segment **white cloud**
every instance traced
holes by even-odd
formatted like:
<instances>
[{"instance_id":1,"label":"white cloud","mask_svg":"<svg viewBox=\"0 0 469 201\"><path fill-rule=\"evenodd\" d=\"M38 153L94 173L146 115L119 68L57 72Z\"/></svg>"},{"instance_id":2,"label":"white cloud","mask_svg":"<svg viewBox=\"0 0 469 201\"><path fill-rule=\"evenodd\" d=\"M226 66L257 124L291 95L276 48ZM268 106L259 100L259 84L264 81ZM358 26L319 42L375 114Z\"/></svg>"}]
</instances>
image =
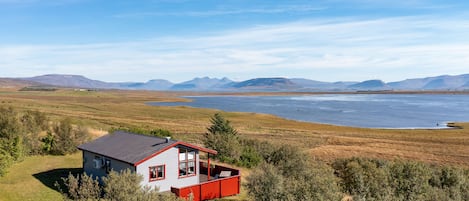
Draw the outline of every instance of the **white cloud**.
<instances>
[{"instance_id":1,"label":"white cloud","mask_svg":"<svg viewBox=\"0 0 469 201\"><path fill-rule=\"evenodd\" d=\"M170 12L163 11L159 12L141 12L129 13L117 14L113 17L120 18L136 18L158 16L178 16L201 17L211 17L225 15L230 15L253 14L278 14L283 13L306 12L314 12L324 10L328 8L324 7L319 7L303 5L286 5L282 6L265 8L239 9L224 9L201 11L192 11Z\"/></svg>"},{"instance_id":2,"label":"white cloud","mask_svg":"<svg viewBox=\"0 0 469 201\"><path fill-rule=\"evenodd\" d=\"M246 29L229 31L221 33L213 33L209 36L193 36L158 38L142 41L102 44L73 45L15 46L0 46L0 76L28 76L49 73L62 73L81 74L97 79L109 81L124 81L135 80L142 81L155 78L164 78L176 81L181 81L197 76L238 77L244 79L269 76L303 77L325 81L356 80L379 78L389 81L414 77L442 74L457 74L468 73L469 43L469 18L459 17L418 16L378 19L321 19L266 26L259 26Z\"/></svg>"}]
</instances>

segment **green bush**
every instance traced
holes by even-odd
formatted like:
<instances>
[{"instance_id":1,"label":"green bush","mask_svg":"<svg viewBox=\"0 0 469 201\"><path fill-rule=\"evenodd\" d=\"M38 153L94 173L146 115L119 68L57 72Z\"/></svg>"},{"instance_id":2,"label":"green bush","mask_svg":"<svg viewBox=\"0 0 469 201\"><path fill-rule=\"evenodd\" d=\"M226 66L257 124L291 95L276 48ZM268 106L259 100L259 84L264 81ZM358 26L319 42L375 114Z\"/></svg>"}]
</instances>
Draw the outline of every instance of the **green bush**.
<instances>
[{"instance_id":1,"label":"green bush","mask_svg":"<svg viewBox=\"0 0 469 201\"><path fill-rule=\"evenodd\" d=\"M24 131L25 135L24 142L26 148L27 148L26 152L30 155L35 155L42 154L43 152L41 141L39 136L42 131L49 131L49 120L45 114L37 111L26 111L20 118L21 123L24 127Z\"/></svg>"},{"instance_id":2,"label":"green bush","mask_svg":"<svg viewBox=\"0 0 469 201\"><path fill-rule=\"evenodd\" d=\"M117 128L113 128L108 132L111 133L117 131L121 131L138 134L151 136L160 137L173 137L172 133L169 131L161 128L148 130L149 129L138 128L134 127L130 128L121 127Z\"/></svg>"},{"instance_id":3,"label":"green bush","mask_svg":"<svg viewBox=\"0 0 469 201\"><path fill-rule=\"evenodd\" d=\"M264 163L257 168L248 176L246 185L250 196L255 200L340 200L342 194L337 183L337 179L334 175L331 167L317 161L312 161L308 155L297 148L287 145L283 145L279 146L270 144L271 149L269 149L270 155ZM261 147L267 144L265 144L257 147Z\"/></svg>"},{"instance_id":4,"label":"green bush","mask_svg":"<svg viewBox=\"0 0 469 201\"><path fill-rule=\"evenodd\" d=\"M255 167L260 164L263 160L262 156L260 155L258 151L251 147L248 147L244 146L240 158L237 165L249 168Z\"/></svg>"},{"instance_id":5,"label":"green bush","mask_svg":"<svg viewBox=\"0 0 469 201\"><path fill-rule=\"evenodd\" d=\"M102 178L103 185L99 185L97 178L95 179L91 176L85 174L74 176L70 174L67 178L63 178L63 186L65 186L65 192L60 188L60 184L56 183L56 185L62 193L65 200L85 200L116 201L183 201L170 192L164 193L159 193L157 189L146 187L142 187L140 184L143 179L143 177L134 173L128 169L125 170L120 172L111 171L108 176Z\"/></svg>"},{"instance_id":6,"label":"green bush","mask_svg":"<svg viewBox=\"0 0 469 201\"><path fill-rule=\"evenodd\" d=\"M63 155L72 153L77 151L77 146L85 142L89 139L89 135L87 130L79 126L74 126L71 121L71 119L66 118L56 124L53 128L53 137L49 136L49 135L41 140L45 143L44 146L46 149L50 147L50 151L49 153L57 155Z\"/></svg>"},{"instance_id":7,"label":"green bush","mask_svg":"<svg viewBox=\"0 0 469 201\"><path fill-rule=\"evenodd\" d=\"M399 200L404 200L408 201L417 200L427 200L429 194L432 190L429 184L432 172L429 166L419 162L405 161L396 161L390 166L389 173L390 186L393 190L393 196Z\"/></svg>"},{"instance_id":8,"label":"green bush","mask_svg":"<svg viewBox=\"0 0 469 201\"><path fill-rule=\"evenodd\" d=\"M270 164L265 163L260 165L257 169L253 170L247 178L247 182L246 186L249 194L255 200L262 201L266 201L285 200L286 194L287 194L285 188L286 186L284 182L285 178L283 176L276 167Z\"/></svg>"},{"instance_id":9,"label":"green bush","mask_svg":"<svg viewBox=\"0 0 469 201\"><path fill-rule=\"evenodd\" d=\"M382 161L361 159L359 158L350 158L352 159L338 160L334 162L333 166L336 171L336 175L341 178L340 183L344 192L354 197L354 200L390 200L392 193L388 183L388 179L387 164Z\"/></svg>"},{"instance_id":10,"label":"green bush","mask_svg":"<svg viewBox=\"0 0 469 201\"><path fill-rule=\"evenodd\" d=\"M102 190L97 180L93 179L92 175L89 176L85 173L81 175L77 175L76 177L69 173L68 178L62 178L65 187L67 191L65 194L57 181L55 185L59 190L59 191L63 193L65 200L87 200L91 201L94 200L99 200L101 196Z\"/></svg>"},{"instance_id":11,"label":"green bush","mask_svg":"<svg viewBox=\"0 0 469 201\"><path fill-rule=\"evenodd\" d=\"M394 200L398 201L417 200L447 200L458 201L469 200L469 170L455 167L445 167L433 166L418 162L398 160L396 161L388 161L358 158L336 160L333 164L336 176L340 179L339 183L345 193L352 195L355 200Z\"/></svg>"}]
</instances>

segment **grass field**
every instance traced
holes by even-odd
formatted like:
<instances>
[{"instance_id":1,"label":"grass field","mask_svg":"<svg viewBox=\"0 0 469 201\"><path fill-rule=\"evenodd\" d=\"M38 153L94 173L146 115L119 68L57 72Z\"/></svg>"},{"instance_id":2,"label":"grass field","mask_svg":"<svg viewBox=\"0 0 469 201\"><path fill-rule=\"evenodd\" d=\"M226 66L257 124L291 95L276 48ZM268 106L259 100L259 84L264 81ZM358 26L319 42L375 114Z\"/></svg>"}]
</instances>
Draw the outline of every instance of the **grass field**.
<instances>
[{"instance_id":1,"label":"grass field","mask_svg":"<svg viewBox=\"0 0 469 201\"><path fill-rule=\"evenodd\" d=\"M68 172L74 172L81 171L77 168L81 167L81 153L65 156L40 156L28 157L23 161L14 165L9 169L9 173L3 177L0 178L0 201L36 201L61 200L61 195L53 186L56 180L60 180L60 177L68 175Z\"/></svg>"},{"instance_id":2,"label":"grass field","mask_svg":"<svg viewBox=\"0 0 469 201\"><path fill-rule=\"evenodd\" d=\"M422 161L427 163L446 164L469 167L469 123L459 123L460 129L434 130L400 130L370 129L346 127L300 122L282 119L271 115L248 113L221 113L231 121L234 127L238 129L240 134L245 137L266 140L276 143L288 143L302 148L310 153L312 157L326 161L331 161L337 158L357 156L390 159L398 158ZM9 89L0 91L0 102L2 106L10 106L23 110L38 110L48 114L54 120L65 116L72 117L76 123L82 124L94 129L98 135L113 127L140 127L149 129L162 128L171 131L176 138L198 144L209 123L209 118L218 110L192 108L188 107L165 107L147 106L145 102L156 101L187 101L178 97L184 95L201 95L193 93L180 93L137 91L112 91L82 92L70 90L61 90L53 92L20 92ZM0 192L7 192L2 189L11 189L22 181L8 182L13 178L25 176L25 186L42 186L31 174L35 174L39 171L53 170L59 168L73 168L80 167L80 160L73 155L65 157L34 157L14 166L6 177L0 179ZM13 200L28 200L26 192L34 190L28 188L25 193L21 192L5 195L0 194L0 199ZM38 192L40 197L59 196L54 191L50 191L46 190ZM24 163L46 163L37 165L44 168L40 170L33 169ZM29 168L18 168L22 165ZM38 187L34 189L45 189Z\"/></svg>"}]
</instances>

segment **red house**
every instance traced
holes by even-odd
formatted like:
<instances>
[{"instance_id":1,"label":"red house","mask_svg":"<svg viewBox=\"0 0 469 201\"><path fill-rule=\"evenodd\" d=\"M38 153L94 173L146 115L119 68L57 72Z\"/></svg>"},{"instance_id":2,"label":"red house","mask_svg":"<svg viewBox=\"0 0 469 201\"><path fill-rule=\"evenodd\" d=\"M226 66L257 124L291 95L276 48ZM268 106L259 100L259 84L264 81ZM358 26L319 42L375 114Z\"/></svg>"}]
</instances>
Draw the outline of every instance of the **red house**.
<instances>
[{"instance_id":1,"label":"red house","mask_svg":"<svg viewBox=\"0 0 469 201\"><path fill-rule=\"evenodd\" d=\"M194 201L213 199L240 194L240 171L231 168L210 164L210 155L218 154L216 151L181 141L172 140L169 138L161 138L118 131L99 138L91 142L80 145L78 148L83 151L83 169L87 174L100 177L105 176L110 170L121 171L125 169L129 169L134 172L143 176L142 186L158 187L161 192L170 191L181 197L185 198L192 197ZM207 161L200 160L199 154L201 152L207 153Z\"/></svg>"}]
</instances>

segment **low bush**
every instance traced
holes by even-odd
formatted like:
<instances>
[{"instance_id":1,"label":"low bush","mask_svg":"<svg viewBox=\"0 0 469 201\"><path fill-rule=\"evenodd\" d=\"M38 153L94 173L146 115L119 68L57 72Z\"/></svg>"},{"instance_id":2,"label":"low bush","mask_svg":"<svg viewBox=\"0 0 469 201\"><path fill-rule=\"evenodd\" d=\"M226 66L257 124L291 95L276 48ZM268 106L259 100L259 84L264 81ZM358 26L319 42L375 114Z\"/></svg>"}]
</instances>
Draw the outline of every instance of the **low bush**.
<instances>
[{"instance_id":1,"label":"low bush","mask_svg":"<svg viewBox=\"0 0 469 201\"><path fill-rule=\"evenodd\" d=\"M55 185L63 195L64 200L74 200L105 201L179 201L183 201L170 192L163 193L159 193L158 189L146 187L142 187L140 184L144 177L134 173L128 169L125 170L120 172L111 171L107 176L102 178L103 185L100 185L97 178L93 179L92 175L86 175L86 173L80 175L74 176L70 174L67 178L63 178L63 185L60 185L57 181ZM63 190L61 186L66 187Z\"/></svg>"},{"instance_id":2,"label":"low bush","mask_svg":"<svg viewBox=\"0 0 469 201\"><path fill-rule=\"evenodd\" d=\"M159 137L173 137L172 133L170 131L163 129L160 128L156 129L147 129L132 127L133 128L120 127L118 128L113 128L108 132L111 133L117 131L122 131L132 133L145 135Z\"/></svg>"},{"instance_id":3,"label":"low bush","mask_svg":"<svg viewBox=\"0 0 469 201\"><path fill-rule=\"evenodd\" d=\"M336 160L332 166L334 168L336 176L340 179L339 183L342 189L342 191L353 196L354 200L393 200L397 201L418 200L448 200L459 201L468 200L469 196L469 175L465 169L454 167L442 167L429 165L419 162L398 160L394 161L387 161L371 159L356 158Z\"/></svg>"}]
</instances>

